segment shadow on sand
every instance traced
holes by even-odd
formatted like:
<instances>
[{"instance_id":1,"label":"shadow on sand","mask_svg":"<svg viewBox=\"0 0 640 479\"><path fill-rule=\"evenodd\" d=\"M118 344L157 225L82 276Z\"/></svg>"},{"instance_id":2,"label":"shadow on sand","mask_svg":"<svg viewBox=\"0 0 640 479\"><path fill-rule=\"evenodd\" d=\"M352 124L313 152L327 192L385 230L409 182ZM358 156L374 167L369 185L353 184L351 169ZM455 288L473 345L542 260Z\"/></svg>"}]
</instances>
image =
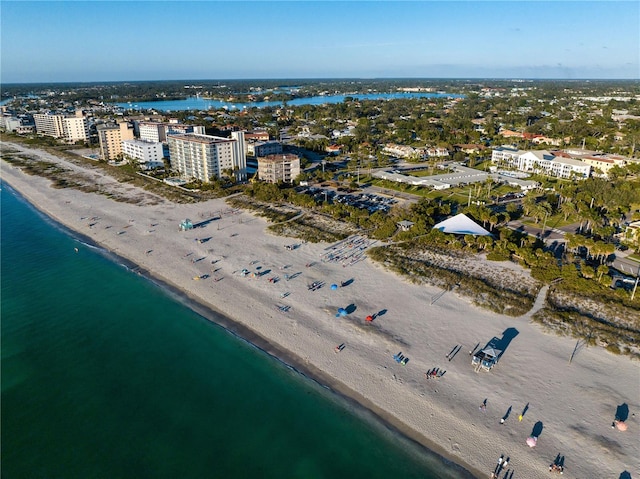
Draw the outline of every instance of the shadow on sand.
<instances>
[{"instance_id":1,"label":"shadow on sand","mask_svg":"<svg viewBox=\"0 0 640 479\"><path fill-rule=\"evenodd\" d=\"M617 406L616 412L615 415L615 419L624 422L628 419L629 415L629 409L628 404L624 403L621 405Z\"/></svg>"},{"instance_id":2,"label":"shadow on sand","mask_svg":"<svg viewBox=\"0 0 640 479\"><path fill-rule=\"evenodd\" d=\"M219 218L221 217L217 216L202 221L197 223L193 224L193 228L201 228L206 226L212 222L213 221L221 219Z\"/></svg>"},{"instance_id":3,"label":"shadow on sand","mask_svg":"<svg viewBox=\"0 0 640 479\"><path fill-rule=\"evenodd\" d=\"M543 429L543 424L541 421L537 421L539 422L536 422L532 430L531 435L532 437L536 437L539 438L542 433Z\"/></svg>"},{"instance_id":4,"label":"shadow on sand","mask_svg":"<svg viewBox=\"0 0 640 479\"><path fill-rule=\"evenodd\" d=\"M502 334L502 338L494 338L492 346L496 349L502 351L499 356L502 356L509 346L511 342L519 333L518 329L512 328L507 328Z\"/></svg>"}]
</instances>

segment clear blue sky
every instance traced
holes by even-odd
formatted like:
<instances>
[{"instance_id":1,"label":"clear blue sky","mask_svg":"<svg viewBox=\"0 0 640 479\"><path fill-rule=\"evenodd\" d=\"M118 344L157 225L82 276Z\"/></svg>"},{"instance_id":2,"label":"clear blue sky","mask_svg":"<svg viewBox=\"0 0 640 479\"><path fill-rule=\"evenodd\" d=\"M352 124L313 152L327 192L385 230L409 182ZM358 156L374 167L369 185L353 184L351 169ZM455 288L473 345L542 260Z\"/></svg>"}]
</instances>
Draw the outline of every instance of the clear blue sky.
<instances>
[{"instance_id":1,"label":"clear blue sky","mask_svg":"<svg viewBox=\"0 0 640 479\"><path fill-rule=\"evenodd\" d=\"M41 82L181 79L386 77L597 78L640 78L640 2L634 1L502 1L494 2L430 1L270 2L158 1L124 2L102 1L32 2L1 0L1 82Z\"/></svg>"}]
</instances>

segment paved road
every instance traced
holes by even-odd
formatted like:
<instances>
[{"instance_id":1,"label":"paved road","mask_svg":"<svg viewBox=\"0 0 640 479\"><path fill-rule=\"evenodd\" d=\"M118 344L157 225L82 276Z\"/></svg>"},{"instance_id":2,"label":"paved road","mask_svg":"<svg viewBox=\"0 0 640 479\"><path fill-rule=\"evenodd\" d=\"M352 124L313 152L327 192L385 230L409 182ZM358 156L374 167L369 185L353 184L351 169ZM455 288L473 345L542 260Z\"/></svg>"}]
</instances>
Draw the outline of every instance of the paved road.
<instances>
[{"instance_id":1,"label":"paved road","mask_svg":"<svg viewBox=\"0 0 640 479\"><path fill-rule=\"evenodd\" d=\"M616 253L616 257L609 266L613 267L618 270L630 276L640 276L640 262L636 261L624 256L618 256L622 253L617 251Z\"/></svg>"},{"instance_id":2,"label":"paved road","mask_svg":"<svg viewBox=\"0 0 640 479\"><path fill-rule=\"evenodd\" d=\"M524 224L516 219L507 224L508 227L517 231L523 232L535 237L543 239L548 246L554 242L565 242L564 235L565 237L565 232L559 229L546 227L543 229L542 224L535 226Z\"/></svg>"},{"instance_id":3,"label":"paved road","mask_svg":"<svg viewBox=\"0 0 640 479\"><path fill-rule=\"evenodd\" d=\"M373 185L366 187L366 193L372 193L380 195L404 200L410 203L415 203L419 201L422 197L418 195L414 195L409 193L401 192L380 187Z\"/></svg>"},{"instance_id":4,"label":"paved road","mask_svg":"<svg viewBox=\"0 0 640 479\"><path fill-rule=\"evenodd\" d=\"M538 227L524 224L516 220L508 223L507 226L512 229L523 232L535 237L543 239L548 248L560 254L564 251L565 235L567 232L574 233L579 226L578 224L565 226L561 229L555 228L545 228L544 232L541 225ZM640 262L634 260L627 257L628 253L616 250L611 261L607 265L631 276L640 276Z\"/></svg>"}]
</instances>

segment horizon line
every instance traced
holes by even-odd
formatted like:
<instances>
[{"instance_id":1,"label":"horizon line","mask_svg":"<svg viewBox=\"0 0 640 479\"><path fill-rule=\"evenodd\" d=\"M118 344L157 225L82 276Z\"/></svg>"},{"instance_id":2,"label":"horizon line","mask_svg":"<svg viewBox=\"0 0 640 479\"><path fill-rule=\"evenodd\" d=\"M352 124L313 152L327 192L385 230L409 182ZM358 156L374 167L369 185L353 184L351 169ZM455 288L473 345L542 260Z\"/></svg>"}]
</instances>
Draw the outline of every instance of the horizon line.
<instances>
[{"instance_id":1,"label":"horizon line","mask_svg":"<svg viewBox=\"0 0 640 479\"><path fill-rule=\"evenodd\" d=\"M163 82L230 82L253 81L291 81L295 80L306 81L379 81L404 80L439 81L560 81L568 82L585 81L640 82L640 78L571 78L549 77L429 77L418 77L408 76L406 77L274 77L252 78L177 78L173 79L113 80L106 80L32 81L20 81L4 82L0 81L0 85L38 85L61 84L93 84L116 83L140 83Z\"/></svg>"}]
</instances>

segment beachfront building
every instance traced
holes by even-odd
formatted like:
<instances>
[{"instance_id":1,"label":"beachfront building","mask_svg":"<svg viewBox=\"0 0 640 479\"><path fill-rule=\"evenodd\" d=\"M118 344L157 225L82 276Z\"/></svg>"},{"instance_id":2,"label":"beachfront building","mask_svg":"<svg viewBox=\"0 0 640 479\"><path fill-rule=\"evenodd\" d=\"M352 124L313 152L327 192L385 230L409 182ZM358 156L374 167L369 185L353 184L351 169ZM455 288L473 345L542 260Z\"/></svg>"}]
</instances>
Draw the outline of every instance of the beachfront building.
<instances>
[{"instance_id":1,"label":"beachfront building","mask_svg":"<svg viewBox=\"0 0 640 479\"><path fill-rule=\"evenodd\" d=\"M273 183L281 182L290 183L300 175L300 160L297 155L289 154L276 154L258 158L258 178L266 182Z\"/></svg>"},{"instance_id":2,"label":"beachfront building","mask_svg":"<svg viewBox=\"0 0 640 479\"><path fill-rule=\"evenodd\" d=\"M179 172L182 177L190 179L196 179L205 183L214 178L220 178L233 171L237 180L246 180L246 160L244 140L244 132L231 132L231 138L226 138L208 135L192 133L180 134L171 134L167 136L169 147L171 167Z\"/></svg>"},{"instance_id":3,"label":"beachfront building","mask_svg":"<svg viewBox=\"0 0 640 479\"><path fill-rule=\"evenodd\" d=\"M176 121L166 122L141 121L137 123L138 135L141 140L155 143L160 142L167 142L167 136L171 134L189 134L187 133L205 134L205 127L196 125L188 125L175 122Z\"/></svg>"},{"instance_id":4,"label":"beachfront building","mask_svg":"<svg viewBox=\"0 0 640 479\"><path fill-rule=\"evenodd\" d=\"M269 141L267 142L247 142L247 154L251 156L259 157L263 157L276 154L281 154L283 150L282 144L277 141Z\"/></svg>"},{"instance_id":5,"label":"beachfront building","mask_svg":"<svg viewBox=\"0 0 640 479\"><path fill-rule=\"evenodd\" d=\"M492 162L501 166L510 167L523 172L542 174L562 178L588 178L591 171L591 166L580 160L555 154L545 150L524 151L506 146L502 146L493 150L492 155Z\"/></svg>"},{"instance_id":6,"label":"beachfront building","mask_svg":"<svg viewBox=\"0 0 640 479\"><path fill-rule=\"evenodd\" d=\"M123 154L122 143L125 140L133 140L134 137L133 128L127 121L121 121L117 125L109 124L97 125L97 131L100 147L100 154L102 159L106 161L111 161L121 159Z\"/></svg>"},{"instance_id":7,"label":"beachfront building","mask_svg":"<svg viewBox=\"0 0 640 479\"><path fill-rule=\"evenodd\" d=\"M122 141L122 153L125 158L137 161L138 163L147 164L152 164L156 165L163 162L163 145L159 142L151 142L133 139Z\"/></svg>"},{"instance_id":8,"label":"beachfront building","mask_svg":"<svg viewBox=\"0 0 640 479\"><path fill-rule=\"evenodd\" d=\"M88 123L82 112L79 109L74 116L69 116L46 113L42 114L37 113L33 115L34 119L36 132L39 134L61 139L71 143L78 141L86 141L88 138Z\"/></svg>"},{"instance_id":9,"label":"beachfront building","mask_svg":"<svg viewBox=\"0 0 640 479\"><path fill-rule=\"evenodd\" d=\"M0 119L0 129L9 132L15 132L21 125L22 127L22 122L20 118L15 117L7 115L3 115Z\"/></svg>"}]
</instances>

